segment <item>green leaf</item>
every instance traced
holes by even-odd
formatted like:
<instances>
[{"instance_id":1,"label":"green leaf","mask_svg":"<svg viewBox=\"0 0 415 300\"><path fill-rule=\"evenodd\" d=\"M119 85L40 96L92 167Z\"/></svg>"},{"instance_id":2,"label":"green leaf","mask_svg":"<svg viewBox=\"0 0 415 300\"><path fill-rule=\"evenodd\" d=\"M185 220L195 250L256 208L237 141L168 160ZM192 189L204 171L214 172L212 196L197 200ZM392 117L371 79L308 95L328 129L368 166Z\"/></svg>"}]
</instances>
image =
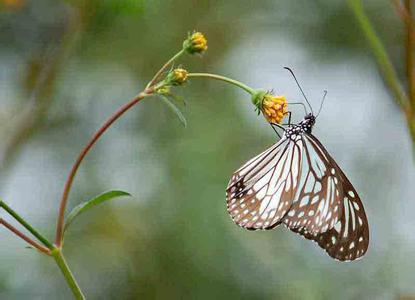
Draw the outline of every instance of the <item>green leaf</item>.
<instances>
[{"instance_id":1,"label":"green leaf","mask_svg":"<svg viewBox=\"0 0 415 300\"><path fill-rule=\"evenodd\" d=\"M169 94L170 97L177 102L183 105L184 106L186 106L186 102L184 98L180 96L172 94Z\"/></svg>"},{"instance_id":2,"label":"green leaf","mask_svg":"<svg viewBox=\"0 0 415 300\"><path fill-rule=\"evenodd\" d=\"M123 191L114 190L112 191L105 192L87 201L80 204L74 208L68 216L65 224L64 231L65 231L74 220L77 217L81 214L90 209L102 203L115 198L117 197L128 196L132 196L128 193Z\"/></svg>"},{"instance_id":3,"label":"green leaf","mask_svg":"<svg viewBox=\"0 0 415 300\"><path fill-rule=\"evenodd\" d=\"M160 95L162 100L176 115L185 128L187 127L187 122L183 114L178 107L165 96L164 95Z\"/></svg>"}]
</instances>

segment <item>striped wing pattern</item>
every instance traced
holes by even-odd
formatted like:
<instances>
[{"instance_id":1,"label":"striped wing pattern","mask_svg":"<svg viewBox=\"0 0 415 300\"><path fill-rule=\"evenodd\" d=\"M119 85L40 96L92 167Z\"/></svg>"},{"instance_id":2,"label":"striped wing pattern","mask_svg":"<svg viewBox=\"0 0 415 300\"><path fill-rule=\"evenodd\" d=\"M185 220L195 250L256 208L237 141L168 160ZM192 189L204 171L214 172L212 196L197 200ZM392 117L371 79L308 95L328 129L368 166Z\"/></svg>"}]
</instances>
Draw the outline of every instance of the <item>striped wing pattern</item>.
<instances>
[{"instance_id":1,"label":"striped wing pattern","mask_svg":"<svg viewBox=\"0 0 415 300\"><path fill-rule=\"evenodd\" d=\"M303 174L300 186L299 194L296 198L286 217L284 219L284 223L290 228L303 228L304 232L309 232L311 235L326 231L334 226L339 220L341 213L341 207L343 199L343 188L342 183L339 177L339 172L332 163L332 160L325 150L317 146L312 139L309 139L308 134L303 134L302 138L305 145L304 150Z\"/></svg>"},{"instance_id":2,"label":"striped wing pattern","mask_svg":"<svg viewBox=\"0 0 415 300\"><path fill-rule=\"evenodd\" d=\"M226 190L227 206L228 211L234 222L238 225L244 228L253 230L260 229L269 229L278 225L292 204L299 182L301 170L302 144L300 140L296 142L283 138L280 142L274 145L264 152L250 160L233 174Z\"/></svg>"},{"instance_id":3,"label":"striped wing pattern","mask_svg":"<svg viewBox=\"0 0 415 300\"><path fill-rule=\"evenodd\" d=\"M366 253L369 243L369 228L367 218L361 201L356 191L341 169L320 142L312 134L305 134L304 137L307 147L305 147L308 152L316 151L321 159L329 162L329 167L327 177L332 177L335 184L334 200L329 202L329 208L326 213L321 215L326 219L325 225L319 224L318 230L311 230L310 226L293 226L293 220L285 219L284 223L291 230L302 235L306 238L314 241L332 257L341 261L351 261L361 257ZM316 206L310 203L310 207L306 206L308 211L315 210ZM327 202L326 197L319 201ZM326 195L331 194L327 191ZM328 191L331 188L327 186Z\"/></svg>"},{"instance_id":4,"label":"striped wing pattern","mask_svg":"<svg viewBox=\"0 0 415 300\"><path fill-rule=\"evenodd\" d=\"M340 168L319 141L310 133L303 132L292 138L285 137L277 143L245 164L233 174L226 190L227 209L234 222L241 227L252 230L273 228L282 223L292 231L318 243L331 257L341 261L349 261L363 256L367 251L369 240L369 232L367 218L361 201L356 191Z\"/></svg>"}]
</instances>

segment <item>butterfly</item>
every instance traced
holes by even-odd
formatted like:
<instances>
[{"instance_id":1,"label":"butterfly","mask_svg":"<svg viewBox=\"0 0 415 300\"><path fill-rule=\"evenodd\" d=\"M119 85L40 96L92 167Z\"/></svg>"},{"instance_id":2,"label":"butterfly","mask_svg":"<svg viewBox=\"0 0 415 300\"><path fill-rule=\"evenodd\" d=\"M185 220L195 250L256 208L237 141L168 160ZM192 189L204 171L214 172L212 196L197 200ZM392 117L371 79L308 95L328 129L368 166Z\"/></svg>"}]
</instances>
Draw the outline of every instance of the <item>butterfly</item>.
<instances>
[{"instance_id":1,"label":"butterfly","mask_svg":"<svg viewBox=\"0 0 415 300\"><path fill-rule=\"evenodd\" d=\"M282 138L268 149L247 162L232 175L226 191L227 210L234 222L241 227L251 230L271 229L283 224L292 231L301 235L307 239L314 241L333 258L342 261L351 261L361 257L366 253L369 243L369 226L362 202L355 189L339 166L320 142L311 132L317 118L309 112L299 124L290 124L285 128L277 124L273 124L285 129Z\"/></svg>"}]
</instances>

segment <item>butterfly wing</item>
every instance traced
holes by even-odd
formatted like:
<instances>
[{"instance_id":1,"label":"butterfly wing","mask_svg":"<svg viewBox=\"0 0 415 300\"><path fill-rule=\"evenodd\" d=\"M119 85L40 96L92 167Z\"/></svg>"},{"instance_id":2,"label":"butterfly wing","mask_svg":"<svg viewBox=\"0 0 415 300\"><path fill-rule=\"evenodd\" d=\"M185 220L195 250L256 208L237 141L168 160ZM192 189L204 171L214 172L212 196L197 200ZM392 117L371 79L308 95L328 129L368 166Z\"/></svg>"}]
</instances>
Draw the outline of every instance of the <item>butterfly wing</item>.
<instances>
[{"instance_id":1,"label":"butterfly wing","mask_svg":"<svg viewBox=\"0 0 415 300\"><path fill-rule=\"evenodd\" d=\"M280 224L280 221L291 206L298 186L301 172L301 167L303 142L300 138L295 141L284 138L277 143L245 164L233 174L226 190L227 209L234 222L241 227L252 230L272 228Z\"/></svg>"},{"instance_id":2,"label":"butterfly wing","mask_svg":"<svg viewBox=\"0 0 415 300\"><path fill-rule=\"evenodd\" d=\"M362 256L366 253L369 242L369 230L367 218L361 201L356 191L341 169L320 142L311 134L303 134L304 148L308 162L309 170L305 176L305 183L302 188L297 201L284 218L284 222L289 229L304 236L305 238L316 241L330 256L341 261L353 260ZM301 206L301 201L306 197L312 200ZM310 180L312 187L311 192L305 188ZM321 185L321 189L315 189L316 181ZM307 217L303 219L302 214ZM313 199L317 199L313 204Z\"/></svg>"}]
</instances>

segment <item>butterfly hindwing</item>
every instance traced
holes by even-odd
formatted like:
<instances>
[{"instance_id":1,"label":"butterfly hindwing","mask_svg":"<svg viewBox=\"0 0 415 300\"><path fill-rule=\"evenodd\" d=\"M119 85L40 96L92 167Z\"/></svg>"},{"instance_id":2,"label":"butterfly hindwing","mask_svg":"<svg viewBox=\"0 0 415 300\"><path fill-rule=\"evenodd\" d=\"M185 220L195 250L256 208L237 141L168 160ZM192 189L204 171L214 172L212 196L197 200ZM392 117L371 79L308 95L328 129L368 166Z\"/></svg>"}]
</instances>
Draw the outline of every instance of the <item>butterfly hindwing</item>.
<instances>
[{"instance_id":1,"label":"butterfly hindwing","mask_svg":"<svg viewBox=\"0 0 415 300\"><path fill-rule=\"evenodd\" d=\"M343 198L343 189L340 181L339 174L336 170L335 165L332 164L333 160L324 149L321 149L308 139L308 134L304 133L302 138L304 145L304 157L301 182L298 194L295 198L294 202L287 215L284 219L284 223L290 228L303 227L305 231L315 234L326 231L334 226L338 221L341 214L340 206Z\"/></svg>"},{"instance_id":2,"label":"butterfly hindwing","mask_svg":"<svg viewBox=\"0 0 415 300\"><path fill-rule=\"evenodd\" d=\"M320 230L313 230L309 227L305 226L290 226L286 220L283 221L291 230L302 235L308 239L316 241L330 256L341 261L347 261L354 260L362 256L366 253L369 242L369 231L367 218L361 201L356 191L341 169L318 140L310 134L303 135L306 141L308 152L316 151L323 162L325 157L329 163L327 171L324 176L329 177L334 176L332 180L336 182L335 189L335 201L330 204L327 212L324 216L331 220L322 227L316 227ZM306 208L306 210L316 209L314 207ZM329 218L326 216L332 216L337 216ZM329 192L324 195L328 196ZM329 201L326 199L321 201ZM315 218L314 222L318 221Z\"/></svg>"}]
</instances>

